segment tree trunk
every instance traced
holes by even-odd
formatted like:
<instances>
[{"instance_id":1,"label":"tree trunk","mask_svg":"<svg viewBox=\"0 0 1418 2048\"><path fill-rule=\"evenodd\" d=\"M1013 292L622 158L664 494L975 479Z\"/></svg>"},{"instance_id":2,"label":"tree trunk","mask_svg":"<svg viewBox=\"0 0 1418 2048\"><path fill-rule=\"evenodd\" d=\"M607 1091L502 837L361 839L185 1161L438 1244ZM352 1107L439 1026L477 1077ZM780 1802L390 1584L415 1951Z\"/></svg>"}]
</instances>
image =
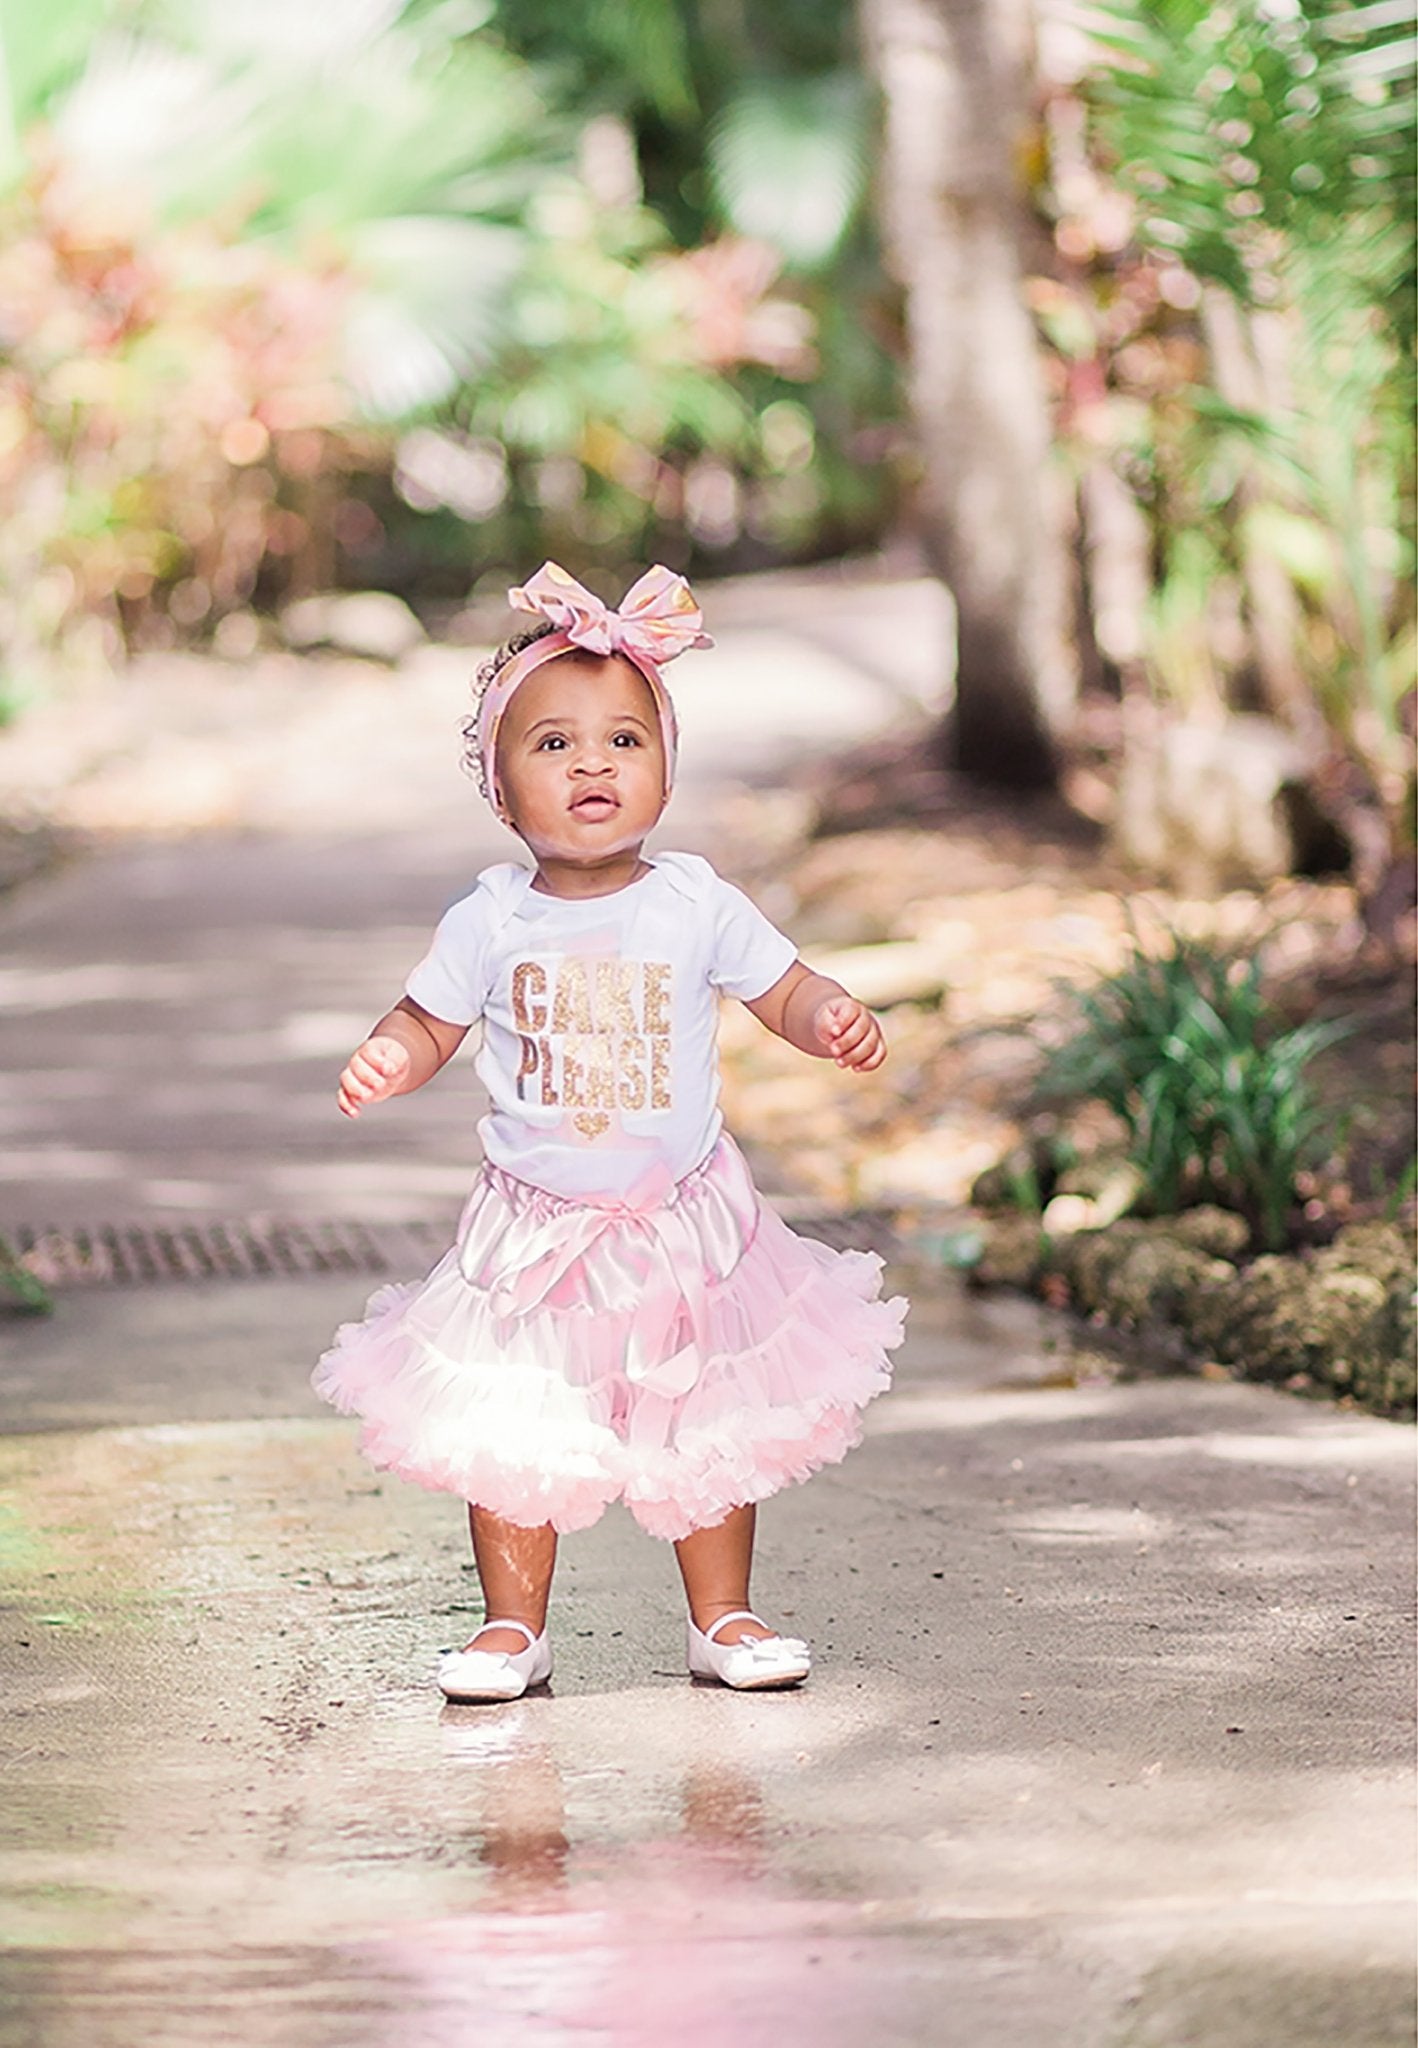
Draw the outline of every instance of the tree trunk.
<instances>
[{"instance_id":1,"label":"tree trunk","mask_svg":"<svg viewBox=\"0 0 1418 2048\"><path fill-rule=\"evenodd\" d=\"M1012 149L1022 100L1019 64L1006 39L1024 16L999 0L861 0L866 46L883 96L885 120L881 202L888 256L905 290L910 396L923 459L920 514L928 562L953 593L959 620L952 754L958 766L1001 783L1045 787L1056 778L1055 740L1076 693L1076 667L1064 637L1068 585L1062 541L1047 498L1049 432L1033 331L1022 293L1019 256L1021 216Z\"/></svg>"},{"instance_id":2,"label":"tree trunk","mask_svg":"<svg viewBox=\"0 0 1418 2048\"><path fill-rule=\"evenodd\" d=\"M1301 609L1290 574L1268 553L1247 540L1242 527L1241 548L1249 633L1261 695L1268 712L1285 722L1318 753L1326 743L1323 718L1303 674L1299 653L1302 628ZM1262 418L1281 411L1286 394L1269 392L1254 343L1254 326L1229 292L1211 284L1202 292L1201 321L1218 393L1232 406ZM1245 466L1236 488L1241 513L1268 497L1251 462Z\"/></svg>"}]
</instances>

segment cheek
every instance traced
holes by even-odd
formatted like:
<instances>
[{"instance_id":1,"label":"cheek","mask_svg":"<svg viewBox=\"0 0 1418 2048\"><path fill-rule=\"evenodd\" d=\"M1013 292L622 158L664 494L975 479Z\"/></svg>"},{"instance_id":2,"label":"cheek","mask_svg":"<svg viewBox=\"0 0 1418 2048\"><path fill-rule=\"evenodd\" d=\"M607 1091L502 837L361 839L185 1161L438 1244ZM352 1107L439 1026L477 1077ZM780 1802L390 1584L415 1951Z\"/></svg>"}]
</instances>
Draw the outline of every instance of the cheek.
<instances>
[{"instance_id":1,"label":"cheek","mask_svg":"<svg viewBox=\"0 0 1418 2048\"><path fill-rule=\"evenodd\" d=\"M531 757L499 767L499 780L505 803L511 812L533 808L545 798L545 793L553 778L547 771L548 764L553 762L553 757Z\"/></svg>"}]
</instances>

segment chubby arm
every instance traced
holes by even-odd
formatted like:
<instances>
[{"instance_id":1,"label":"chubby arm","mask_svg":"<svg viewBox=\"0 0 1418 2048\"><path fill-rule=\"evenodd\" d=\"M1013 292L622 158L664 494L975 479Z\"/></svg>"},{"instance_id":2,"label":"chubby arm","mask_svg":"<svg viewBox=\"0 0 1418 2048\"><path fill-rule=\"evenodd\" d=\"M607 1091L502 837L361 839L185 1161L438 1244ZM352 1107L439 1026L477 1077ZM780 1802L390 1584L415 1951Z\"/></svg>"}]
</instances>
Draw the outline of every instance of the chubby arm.
<instances>
[{"instance_id":1,"label":"chubby arm","mask_svg":"<svg viewBox=\"0 0 1418 2048\"><path fill-rule=\"evenodd\" d=\"M840 1067L870 1072L886 1058L886 1045L878 1022L866 1007L834 981L797 960L769 990L745 1005L767 1028L807 1054L834 1059Z\"/></svg>"},{"instance_id":2,"label":"chubby arm","mask_svg":"<svg viewBox=\"0 0 1418 2048\"><path fill-rule=\"evenodd\" d=\"M354 1052L339 1078L338 1107L344 1115L355 1118L366 1105L416 1090L436 1074L462 1043L469 1026L452 1024L435 1017L407 995L375 1025L367 1039Z\"/></svg>"}]
</instances>

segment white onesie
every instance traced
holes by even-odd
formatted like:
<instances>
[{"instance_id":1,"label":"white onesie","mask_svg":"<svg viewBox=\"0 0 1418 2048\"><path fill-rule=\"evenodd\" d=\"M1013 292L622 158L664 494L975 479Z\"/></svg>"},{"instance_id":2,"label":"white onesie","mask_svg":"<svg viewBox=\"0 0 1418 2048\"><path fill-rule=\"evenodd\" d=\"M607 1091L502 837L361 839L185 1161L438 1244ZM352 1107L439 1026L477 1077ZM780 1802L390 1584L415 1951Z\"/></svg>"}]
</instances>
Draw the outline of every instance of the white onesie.
<instances>
[{"instance_id":1,"label":"white onesie","mask_svg":"<svg viewBox=\"0 0 1418 2048\"><path fill-rule=\"evenodd\" d=\"M608 897L565 899L532 890L533 871L513 864L494 866L442 917L429 952L407 980L407 993L432 1015L455 1025L484 1021L477 1070L493 1100L479 1128L486 1157L508 1173L565 1197L612 1202L651 1199L705 1161L720 1136L716 1035L717 993L751 1000L767 992L796 960L796 947L741 893L696 855L653 855L647 874Z\"/></svg>"}]
</instances>

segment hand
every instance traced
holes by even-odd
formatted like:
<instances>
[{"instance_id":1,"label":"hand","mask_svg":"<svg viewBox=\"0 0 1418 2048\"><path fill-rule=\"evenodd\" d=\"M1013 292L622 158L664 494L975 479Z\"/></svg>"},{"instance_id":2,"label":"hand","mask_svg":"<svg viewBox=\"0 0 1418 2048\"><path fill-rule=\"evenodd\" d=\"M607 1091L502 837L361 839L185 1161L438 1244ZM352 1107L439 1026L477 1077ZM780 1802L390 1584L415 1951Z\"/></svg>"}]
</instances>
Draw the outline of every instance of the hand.
<instances>
[{"instance_id":1,"label":"hand","mask_svg":"<svg viewBox=\"0 0 1418 2048\"><path fill-rule=\"evenodd\" d=\"M871 1072L886 1058L886 1044L877 1020L859 1000L844 994L824 1001L814 1014L813 1023L815 1034L839 1067Z\"/></svg>"},{"instance_id":2,"label":"hand","mask_svg":"<svg viewBox=\"0 0 1418 2048\"><path fill-rule=\"evenodd\" d=\"M351 1057L339 1079L338 1104L341 1113L354 1118L366 1104L384 1100L398 1091L410 1072L411 1054L407 1047L391 1036L375 1036L365 1041Z\"/></svg>"}]
</instances>

